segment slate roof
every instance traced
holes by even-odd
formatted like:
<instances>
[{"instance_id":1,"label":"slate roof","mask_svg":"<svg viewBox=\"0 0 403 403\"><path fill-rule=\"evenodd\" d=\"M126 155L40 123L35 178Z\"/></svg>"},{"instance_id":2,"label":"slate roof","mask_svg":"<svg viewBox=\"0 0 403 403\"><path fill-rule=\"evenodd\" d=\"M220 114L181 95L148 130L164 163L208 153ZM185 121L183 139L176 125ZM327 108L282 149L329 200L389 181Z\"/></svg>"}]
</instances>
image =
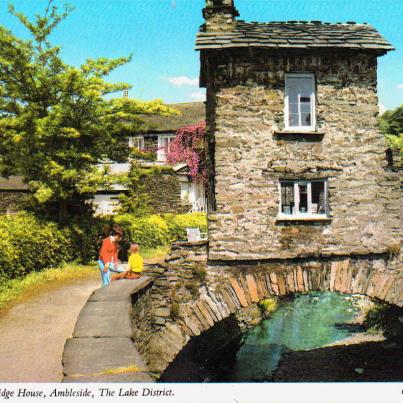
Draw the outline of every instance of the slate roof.
<instances>
[{"instance_id":1,"label":"slate roof","mask_svg":"<svg viewBox=\"0 0 403 403\"><path fill-rule=\"evenodd\" d=\"M367 24L357 24L353 22L341 23L325 23L318 21L307 22L303 21L272 22L264 23L252 22L248 23L241 20L237 20L236 28L230 32L198 32L196 42L196 50L244 47L275 48L307 48L312 49L335 48L369 50L385 52L394 49L391 44L384 39L377 30Z\"/></svg>"},{"instance_id":2,"label":"slate roof","mask_svg":"<svg viewBox=\"0 0 403 403\"><path fill-rule=\"evenodd\" d=\"M179 128L184 126L196 124L205 121L205 106L203 102L190 102L184 103L169 104L168 106L180 112L179 115L175 115L165 116L148 114L146 115L141 115L141 118L144 122L144 130L151 133L164 132L170 132L175 131Z\"/></svg>"}]
</instances>

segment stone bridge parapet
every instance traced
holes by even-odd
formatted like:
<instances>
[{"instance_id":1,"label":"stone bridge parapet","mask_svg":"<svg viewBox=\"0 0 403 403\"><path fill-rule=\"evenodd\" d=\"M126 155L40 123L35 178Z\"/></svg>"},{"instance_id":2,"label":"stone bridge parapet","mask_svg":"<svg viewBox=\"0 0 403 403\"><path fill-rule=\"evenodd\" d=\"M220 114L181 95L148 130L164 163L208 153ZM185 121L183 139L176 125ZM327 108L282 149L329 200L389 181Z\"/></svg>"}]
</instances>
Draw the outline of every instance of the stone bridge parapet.
<instances>
[{"instance_id":1,"label":"stone bridge parapet","mask_svg":"<svg viewBox=\"0 0 403 403\"><path fill-rule=\"evenodd\" d=\"M132 297L146 292L151 285L153 280L148 275L136 280L123 280L113 283L109 286L95 290L89 298L80 313L74 329L73 336L66 341L63 356L63 371L64 375L63 382L149 382L153 381L143 360L133 343L130 315L132 310Z\"/></svg>"}]
</instances>

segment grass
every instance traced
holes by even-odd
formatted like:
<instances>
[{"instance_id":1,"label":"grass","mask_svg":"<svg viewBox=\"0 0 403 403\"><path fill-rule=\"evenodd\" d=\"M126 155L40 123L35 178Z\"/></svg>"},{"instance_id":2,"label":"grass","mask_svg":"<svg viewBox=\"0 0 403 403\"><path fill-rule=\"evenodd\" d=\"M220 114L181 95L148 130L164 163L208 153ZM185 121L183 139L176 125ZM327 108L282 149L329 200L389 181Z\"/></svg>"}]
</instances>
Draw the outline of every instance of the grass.
<instances>
[{"instance_id":1,"label":"grass","mask_svg":"<svg viewBox=\"0 0 403 403\"><path fill-rule=\"evenodd\" d=\"M99 271L95 264L89 265L68 264L60 268L44 270L39 272L34 272L29 274L23 278L19 279L7 280L1 283L0 284L0 310L1 310L16 302L22 302L31 298L39 294L45 290L62 284L81 279L99 276Z\"/></svg>"},{"instance_id":2,"label":"grass","mask_svg":"<svg viewBox=\"0 0 403 403\"><path fill-rule=\"evenodd\" d=\"M170 252L170 245L166 246L163 246L155 248L141 248L140 253L144 259L158 259L162 258Z\"/></svg>"}]
</instances>

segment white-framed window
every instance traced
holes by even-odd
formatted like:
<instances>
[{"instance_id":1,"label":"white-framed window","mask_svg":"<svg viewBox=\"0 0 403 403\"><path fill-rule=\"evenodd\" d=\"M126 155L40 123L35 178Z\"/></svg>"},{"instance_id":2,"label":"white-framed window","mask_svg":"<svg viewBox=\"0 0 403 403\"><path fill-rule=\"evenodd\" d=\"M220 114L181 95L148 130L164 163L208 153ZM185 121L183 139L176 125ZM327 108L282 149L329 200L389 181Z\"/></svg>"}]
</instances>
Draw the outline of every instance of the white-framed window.
<instances>
[{"instance_id":1,"label":"white-framed window","mask_svg":"<svg viewBox=\"0 0 403 403\"><path fill-rule=\"evenodd\" d=\"M280 202L279 205L279 218L311 218L320 217L324 218L328 217L329 210L328 207L328 181L325 179L319 179L315 180L280 180L279 185Z\"/></svg>"},{"instance_id":2,"label":"white-framed window","mask_svg":"<svg viewBox=\"0 0 403 403\"><path fill-rule=\"evenodd\" d=\"M291 73L285 75L285 128L288 130L299 130L308 131L315 130L316 123L315 118L315 79L313 74L303 74Z\"/></svg>"},{"instance_id":3,"label":"white-framed window","mask_svg":"<svg viewBox=\"0 0 403 403\"><path fill-rule=\"evenodd\" d=\"M173 135L158 135L158 142L157 157L157 161L162 162L166 162L167 158L167 154L168 154L171 141L173 140L175 136Z\"/></svg>"},{"instance_id":4,"label":"white-framed window","mask_svg":"<svg viewBox=\"0 0 403 403\"><path fill-rule=\"evenodd\" d=\"M144 148L144 136L135 136L129 138L129 148L140 150L143 150Z\"/></svg>"}]
</instances>

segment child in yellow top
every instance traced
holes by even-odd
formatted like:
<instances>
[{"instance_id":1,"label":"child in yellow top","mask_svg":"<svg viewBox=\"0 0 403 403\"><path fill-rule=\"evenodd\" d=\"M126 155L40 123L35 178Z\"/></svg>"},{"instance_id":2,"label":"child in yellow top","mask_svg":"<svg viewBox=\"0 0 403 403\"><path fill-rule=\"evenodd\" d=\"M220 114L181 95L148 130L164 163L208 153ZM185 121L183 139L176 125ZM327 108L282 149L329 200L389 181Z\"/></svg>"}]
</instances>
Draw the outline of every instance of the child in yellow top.
<instances>
[{"instance_id":1,"label":"child in yellow top","mask_svg":"<svg viewBox=\"0 0 403 403\"><path fill-rule=\"evenodd\" d=\"M135 243L132 243L129 250L130 256L128 262L129 270L133 273L141 273L143 269L143 260L142 256L138 253L139 251L139 245Z\"/></svg>"},{"instance_id":2,"label":"child in yellow top","mask_svg":"<svg viewBox=\"0 0 403 403\"><path fill-rule=\"evenodd\" d=\"M143 259L139 252L139 245L136 243L131 243L129 250L128 270L118 274L112 276L111 281L114 281L124 279L138 279L143 269Z\"/></svg>"}]
</instances>

